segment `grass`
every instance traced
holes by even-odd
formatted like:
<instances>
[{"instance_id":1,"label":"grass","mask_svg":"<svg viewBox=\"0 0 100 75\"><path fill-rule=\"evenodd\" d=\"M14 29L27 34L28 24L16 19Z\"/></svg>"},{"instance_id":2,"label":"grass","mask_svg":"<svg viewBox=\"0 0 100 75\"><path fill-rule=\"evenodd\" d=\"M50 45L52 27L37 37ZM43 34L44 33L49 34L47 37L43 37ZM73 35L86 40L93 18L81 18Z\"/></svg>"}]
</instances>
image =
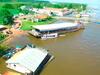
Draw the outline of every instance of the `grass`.
<instances>
[{"instance_id":1,"label":"grass","mask_svg":"<svg viewBox=\"0 0 100 75\"><path fill-rule=\"evenodd\" d=\"M50 20L38 22L25 21L23 21L22 25L21 30L32 30L32 26L37 25L41 25L50 24L56 21L55 19L52 19Z\"/></svg>"}]
</instances>

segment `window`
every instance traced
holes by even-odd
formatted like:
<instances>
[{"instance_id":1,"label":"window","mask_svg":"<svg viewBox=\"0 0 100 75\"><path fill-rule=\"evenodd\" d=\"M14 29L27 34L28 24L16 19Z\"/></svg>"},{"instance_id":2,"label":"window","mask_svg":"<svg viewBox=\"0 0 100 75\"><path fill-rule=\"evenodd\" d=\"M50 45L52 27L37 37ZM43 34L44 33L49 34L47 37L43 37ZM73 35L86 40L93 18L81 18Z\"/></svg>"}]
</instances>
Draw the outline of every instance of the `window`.
<instances>
[{"instance_id":1,"label":"window","mask_svg":"<svg viewBox=\"0 0 100 75\"><path fill-rule=\"evenodd\" d=\"M16 65L14 63L14 67L16 67Z\"/></svg>"}]
</instances>

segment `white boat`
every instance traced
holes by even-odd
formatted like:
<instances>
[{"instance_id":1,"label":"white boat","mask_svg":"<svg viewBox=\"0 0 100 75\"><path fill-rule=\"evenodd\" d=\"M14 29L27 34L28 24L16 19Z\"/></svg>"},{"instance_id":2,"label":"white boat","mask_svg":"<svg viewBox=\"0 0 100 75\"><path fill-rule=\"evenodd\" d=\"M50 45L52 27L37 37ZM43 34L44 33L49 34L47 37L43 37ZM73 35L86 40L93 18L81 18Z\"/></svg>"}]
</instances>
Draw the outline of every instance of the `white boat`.
<instances>
[{"instance_id":1,"label":"white boat","mask_svg":"<svg viewBox=\"0 0 100 75\"><path fill-rule=\"evenodd\" d=\"M45 34L42 36L41 37L42 41L43 40L51 38L57 38L58 36L58 34L57 33L53 33L51 34Z\"/></svg>"}]
</instances>

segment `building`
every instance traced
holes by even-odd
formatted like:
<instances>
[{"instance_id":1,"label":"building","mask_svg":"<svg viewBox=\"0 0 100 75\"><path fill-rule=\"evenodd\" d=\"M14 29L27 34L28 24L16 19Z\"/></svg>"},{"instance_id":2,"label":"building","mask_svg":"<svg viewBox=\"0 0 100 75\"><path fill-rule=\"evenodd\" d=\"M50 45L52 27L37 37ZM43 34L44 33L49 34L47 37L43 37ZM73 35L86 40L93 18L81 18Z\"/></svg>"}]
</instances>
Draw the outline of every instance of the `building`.
<instances>
[{"instance_id":1,"label":"building","mask_svg":"<svg viewBox=\"0 0 100 75\"><path fill-rule=\"evenodd\" d=\"M46 63L47 65L48 60L49 62L52 56L44 49L37 48L27 47L26 47L26 48L21 51L20 51L14 55L9 59L6 61L7 65L7 67L21 73L28 75L34 75L37 74L35 75L39 74L45 65Z\"/></svg>"},{"instance_id":2,"label":"building","mask_svg":"<svg viewBox=\"0 0 100 75\"><path fill-rule=\"evenodd\" d=\"M55 24L41 25L33 26L33 30L31 31L29 31L29 33L37 37L44 38L52 38L57 37L61 34L68 32L75 31L80 29L83 28L83 24L79 22L75 23L69 23L71 22L67 23L61 23Z\"/></svg>"},{"instance_id":3,"label":"building","mask_svg":"<svg viewBox=\"0 0 100 75\"><path fill-rule=\"evenodd\" d=\"M57 16L64 16L69 14L73 12L72 11L70 8L70 10L66 8L42 8L44 9L39 9L37 12L37 13L42 14L48 14L50 16L54 15Z\"/></svg>"},{"instance_id":4,"label":"building","mask_svg":"<svg viewBox=\"0 0 100 75\"><path fill-rule=\"evenodd\" d=\"M45 14L38 14L34 16L34 21L37 22L41 21L46 20L49 16Z\"/></svg>"},{"instance_id":5,"label":"building","mask_svg":"<svg viewBox=\"0 0 100 75\"><path fill-rule=\"evenodd\" d=\"M40 8L39 13L43 13L47 14L51 16L51 15L60 16L64 16L68 14L72 13L72 10L70 10L66 8L43 8L45 9L41 9Z\"/></svg>"}]
</instances>

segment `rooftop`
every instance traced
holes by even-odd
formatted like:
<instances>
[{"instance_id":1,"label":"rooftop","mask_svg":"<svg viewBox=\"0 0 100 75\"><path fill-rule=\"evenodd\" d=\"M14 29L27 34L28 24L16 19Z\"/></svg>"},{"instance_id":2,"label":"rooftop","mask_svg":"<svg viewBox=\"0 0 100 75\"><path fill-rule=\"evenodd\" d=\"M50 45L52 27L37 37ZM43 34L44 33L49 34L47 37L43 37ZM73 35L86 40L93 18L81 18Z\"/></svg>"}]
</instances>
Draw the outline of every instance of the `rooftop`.
<instances>
[{"instance_id":1,"label":"rooftop","mask_svg":"<svg viewBox=\"0 0 100 75\"><path fill-rule=\"evenodd\" d=\"M6 63L20 63L18 64L22 65L28 69L34 72L41 63L48 53L47 51L39 50L41 49L37 48L26 47L25 49L17 53L12 57L8 60L7 59Z\"/></svg>"},{"instance_id":2,"label":"rooftop","mask_svg":"<svg viewBox=\"0 0 100 75\"><path fill-rule=\"evenodd\" d=\"M66 9L62 8L44 8L45 10L54 11L60 11L67 10L67 7Z\"/></svg>"},{"instance_id":3,"label":"rooftop","mask_svg":"<svg viewBox=\"0 0 100 75\"><path fill-rule=\"evenodd\" d=\"M68 22L70 23L67 22L66 23L62 23L54 24L42 25L33 26L33 28L37 29L41 31L50 30L54 30L63 28L76 26L79 24L75 23L72 23Z\"/></svg>"},{"instance_id":4,"label":"rooftop","mask_svg":"<svg viewBox=\"0 0 100 75\"><path fill-rule=\"evenodd\" d=\"M41 19L45 19L49 16L45 14L39 14L34 17L36 18Z\"/></svg>"}]
</instances>

